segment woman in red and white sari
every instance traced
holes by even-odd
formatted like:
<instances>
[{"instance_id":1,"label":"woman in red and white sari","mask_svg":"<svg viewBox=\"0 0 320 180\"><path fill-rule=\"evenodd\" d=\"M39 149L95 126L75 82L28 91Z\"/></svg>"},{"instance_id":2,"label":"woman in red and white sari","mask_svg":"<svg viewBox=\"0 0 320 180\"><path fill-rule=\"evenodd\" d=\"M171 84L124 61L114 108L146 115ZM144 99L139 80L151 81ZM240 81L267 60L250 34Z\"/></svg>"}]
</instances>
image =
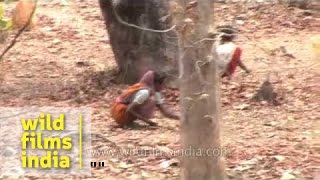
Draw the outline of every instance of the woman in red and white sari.
<instances>
[{"instance_id":1,"label":"woman in red and white sari","mask_svg":"<svg viewBox=\"0 0 320 180\"><path fill-rule=\"evenodd\" d=\"M250 70L248 70L241 60L242 49L236 45L233 41L233 40L235 36L233 31L229 29L221 29L223 30L219 30L222 32L220 44L219 43L216 47L216 51L218 56L218 63L219 75L222 77L226 77L230 80L232 75L235 71L237 66L238 66L242 69L248 73L250 73Z\"/></svg>"}]
</instances>

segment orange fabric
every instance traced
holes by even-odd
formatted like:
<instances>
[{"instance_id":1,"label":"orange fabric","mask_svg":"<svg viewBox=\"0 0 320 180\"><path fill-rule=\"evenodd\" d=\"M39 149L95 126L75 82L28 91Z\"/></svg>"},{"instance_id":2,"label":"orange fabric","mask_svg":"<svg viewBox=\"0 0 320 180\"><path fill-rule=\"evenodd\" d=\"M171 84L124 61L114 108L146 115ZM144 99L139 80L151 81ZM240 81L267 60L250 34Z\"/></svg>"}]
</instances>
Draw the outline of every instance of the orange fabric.
<instances>
[{"instance_id":1,"label":"orange fabric","mask_svg":"<svg viewBox=\"0 0 320 180\"><path fill-rule=\"evenodd\" d=\"M129 123L130 121L128 114L126 113L127 105L120 103L115 102L112 107L111 112L111 114L113 118L116 122L117 123L121 125L123 125Z\"/></svg>"},{"instance_id":2,"label":"orange fabric","mask_svg":"<svg viewBox=\"0 0 320 180\"><path fill-rule=\"evenodd\" d=\"M137 83L133 85L128 87L118 98L113 104L111 109L111 113L112 117L116 122L117 123L121 125L124 125L132 121L129 116L126 112L128 105L127 103L123 103L125 102L129 99L128 98L138 91L144 88L144 85L140 83ZM117 101L118 100L120 101Z\"/></svg>"}]
</instances>

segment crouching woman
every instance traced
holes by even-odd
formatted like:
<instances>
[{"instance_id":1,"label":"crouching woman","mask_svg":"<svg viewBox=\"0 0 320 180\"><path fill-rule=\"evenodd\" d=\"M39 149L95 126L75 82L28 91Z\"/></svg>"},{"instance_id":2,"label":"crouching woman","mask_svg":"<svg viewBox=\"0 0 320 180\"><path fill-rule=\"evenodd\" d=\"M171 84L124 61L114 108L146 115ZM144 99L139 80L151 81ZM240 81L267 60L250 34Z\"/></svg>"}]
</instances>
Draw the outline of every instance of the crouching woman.
<instances>
[{"instance_id":1,"label":"crouching woman","mask_svg":"<svg viewBox=\"0 0 320 180\"><path fill-rule=\"evenodd\" d=\"M152 118L157 107L161 112L166 117L178 120L179 116L173 112L164 107L164 102L162 96L160 92L163 87L164 81L166 77L163 73L158 73L153 71L149 71L145 73L139 82L133 85L128 87L119 97L117 97L113 104L111 111L112 118L116 121L115 122L121 126L130 125L136 120L139 119L143 121L152 126L158 125L158 124L150 120Z\"/></svg>"}]
</instances>

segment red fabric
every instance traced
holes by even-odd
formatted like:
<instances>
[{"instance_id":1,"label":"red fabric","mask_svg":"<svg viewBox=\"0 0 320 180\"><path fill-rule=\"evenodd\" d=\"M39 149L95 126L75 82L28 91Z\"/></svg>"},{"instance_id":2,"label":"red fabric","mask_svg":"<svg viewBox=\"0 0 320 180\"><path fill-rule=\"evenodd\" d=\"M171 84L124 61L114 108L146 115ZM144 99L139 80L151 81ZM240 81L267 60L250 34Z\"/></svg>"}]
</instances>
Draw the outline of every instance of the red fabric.
<instances>
[{"instance_id":1,"label":"red fabric","mask_svg":"<svg viewBox=\"0 0 320 180\"><path fill-rule=\"evenodd\" d=\"M231 60L229 64L228 63L227 71L231 76L235 71L236 68L238 64L241 59L242 49L238 47L235 50ZM226 74L222 75L224 76L228 75Z\"/></svg>"}]
</instances>

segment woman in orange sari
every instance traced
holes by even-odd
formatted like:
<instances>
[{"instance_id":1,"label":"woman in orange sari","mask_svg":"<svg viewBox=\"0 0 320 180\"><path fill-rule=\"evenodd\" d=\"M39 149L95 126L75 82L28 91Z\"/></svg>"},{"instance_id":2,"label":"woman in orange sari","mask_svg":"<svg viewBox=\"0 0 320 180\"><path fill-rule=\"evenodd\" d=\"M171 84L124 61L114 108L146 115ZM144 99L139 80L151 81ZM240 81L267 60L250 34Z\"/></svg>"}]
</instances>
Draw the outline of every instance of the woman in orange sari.
<instances>
[{"instance_id":1,"label":"woman in orange sari","mask_svg":"<svg viewBox=\"0 0 320 180\"><path fill-rule=\"evenodd\" d=\"M111 114L113 118L119 126L130 125L134 121L138 119L143 121L152 126L158 125L156 123L150 120L153 116L156 107L158 107L162 114L169 118L179 119L178 115L170 111L163 106L163 100L160 92L162 88L165 78L165 74L158 73L151 71L146 72L139 82L133 85L128 87L114 102L111 110Z\"/></svg>"}]
</instances>

